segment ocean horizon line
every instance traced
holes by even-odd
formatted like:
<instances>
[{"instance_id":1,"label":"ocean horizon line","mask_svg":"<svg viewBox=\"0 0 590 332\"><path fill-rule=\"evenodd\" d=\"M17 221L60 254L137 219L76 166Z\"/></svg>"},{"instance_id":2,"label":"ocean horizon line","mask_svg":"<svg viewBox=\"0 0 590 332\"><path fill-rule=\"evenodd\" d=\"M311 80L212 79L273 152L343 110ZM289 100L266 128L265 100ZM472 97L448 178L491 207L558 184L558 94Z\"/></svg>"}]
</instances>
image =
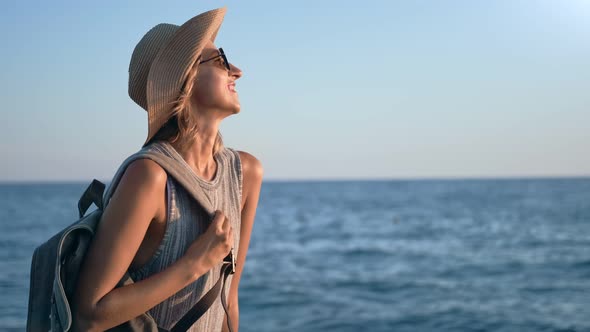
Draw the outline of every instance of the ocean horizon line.
<instances>
[{"instance_id":1,"label":"ocean horizon line","mask_svg":"<svg viewBox=\"0 0 590 332\"><path fill-rule=\"evenodd\" d=\"M295 183L318 182L391 182L424 181L493 181L530 180L590 180L590 175L579 175L508 175L454 176L431 176L409 177L357 177L343 178L337 177L331 178L327 177L323 178L267 178L263 179L263 183ZM83 184L92 182L93 179L28 179L22 180L0 179L0 185L55 184ZM100 179L96 179L106 184L110 183L111 179Z\"/></svg>"}]
</instances>

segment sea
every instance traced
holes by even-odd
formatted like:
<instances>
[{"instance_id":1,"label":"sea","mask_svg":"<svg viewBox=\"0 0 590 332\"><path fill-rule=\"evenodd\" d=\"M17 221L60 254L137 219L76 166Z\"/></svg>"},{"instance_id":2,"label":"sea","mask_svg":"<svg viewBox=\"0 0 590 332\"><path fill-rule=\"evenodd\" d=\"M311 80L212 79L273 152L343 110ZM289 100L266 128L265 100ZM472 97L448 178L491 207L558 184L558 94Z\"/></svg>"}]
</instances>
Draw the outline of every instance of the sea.
<instances>
[{"instance_id":1,"label":"sea","mask_svg":"<svg viewBox=\"0 0 590 332\"><path fill-rule=\"evenodd\" d=\"M343 181L264 181L239 291L240 332L287 331L590 331L590 178L487 178L483 179L438 179ZM0 188L0 331L24 331L26 323L31 258L34 248L77 219L77 202L88 183L3 183Z\"/></svg>"}]
</instances>

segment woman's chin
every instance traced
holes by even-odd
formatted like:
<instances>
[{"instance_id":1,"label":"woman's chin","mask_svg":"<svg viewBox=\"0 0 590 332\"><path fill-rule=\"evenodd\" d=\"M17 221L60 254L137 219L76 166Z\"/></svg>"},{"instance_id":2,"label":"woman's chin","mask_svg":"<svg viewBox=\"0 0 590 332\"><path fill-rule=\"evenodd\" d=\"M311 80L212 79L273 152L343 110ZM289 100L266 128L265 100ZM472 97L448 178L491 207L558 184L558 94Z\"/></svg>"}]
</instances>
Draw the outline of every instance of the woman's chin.
<instances>
[{"instance_id":1,"label":"woman's chin","mask_svg":"<svg viewBox=\"0 0 590 332\"><path fill-rule=\"evenodd\" d=\"M218 105L216 108L227 116L239 113L241 108L239 102L237 103L233 102L235 103L229 103L231 104L226 103L223 105Z\"/></svg>"},{"instance_id":2,"label":"woman's chin","mask_svg":"<svg viewBox=\"0 0 590 332\"><path fill-rule=\"evenodd\" d=\"M241 108L240 104L238 103L234 105L231 108L232 114L238 114L240 112Z\"/></svg>"}]
</instances>

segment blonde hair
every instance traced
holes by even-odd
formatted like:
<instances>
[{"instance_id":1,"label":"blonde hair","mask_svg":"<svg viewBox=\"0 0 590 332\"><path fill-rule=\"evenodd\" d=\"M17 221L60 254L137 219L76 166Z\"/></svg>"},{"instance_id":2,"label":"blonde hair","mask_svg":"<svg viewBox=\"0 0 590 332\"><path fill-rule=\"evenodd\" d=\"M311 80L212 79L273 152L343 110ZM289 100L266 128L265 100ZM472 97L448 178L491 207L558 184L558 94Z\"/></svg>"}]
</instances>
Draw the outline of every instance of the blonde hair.
<instances>
[{"instance_id":1,"label":"blonde hair","mask_svg":"<svg viewBox=\"0 0 590 332\"><path fill-rule=\"evenodd\" d=\"M178 141L181 149L185 148L193 142L199 129L197 125L196 116L192 109L190 101L198 70L199 57L187 75L185 83L179 96L174 102L170 118L158 131L149 142L144 145L144 146L154 141L161 140L165 140L174 143ZM221 133L218 130L213 149L213 156L222 150L224 146Z\"/></svg>"}]
</instances>

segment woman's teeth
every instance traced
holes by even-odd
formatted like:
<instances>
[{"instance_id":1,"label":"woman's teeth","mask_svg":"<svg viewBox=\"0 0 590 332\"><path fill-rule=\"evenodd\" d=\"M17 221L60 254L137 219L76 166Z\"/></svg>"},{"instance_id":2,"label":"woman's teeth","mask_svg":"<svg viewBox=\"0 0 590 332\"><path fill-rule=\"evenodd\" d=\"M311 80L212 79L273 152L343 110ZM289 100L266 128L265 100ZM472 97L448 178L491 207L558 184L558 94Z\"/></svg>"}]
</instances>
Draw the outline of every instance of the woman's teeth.
<instances>
[{"instance_id":1,"label":"woman's teeth","mask_svg":"<svg viewBox=\"0 0 590 332\"><path fill-rule=\"evenodd\" d=\"M233 92L237 92L237 90L235 88L235 84L232 84L228 85L229 90Z\"/></svg>"}]
</instances>

